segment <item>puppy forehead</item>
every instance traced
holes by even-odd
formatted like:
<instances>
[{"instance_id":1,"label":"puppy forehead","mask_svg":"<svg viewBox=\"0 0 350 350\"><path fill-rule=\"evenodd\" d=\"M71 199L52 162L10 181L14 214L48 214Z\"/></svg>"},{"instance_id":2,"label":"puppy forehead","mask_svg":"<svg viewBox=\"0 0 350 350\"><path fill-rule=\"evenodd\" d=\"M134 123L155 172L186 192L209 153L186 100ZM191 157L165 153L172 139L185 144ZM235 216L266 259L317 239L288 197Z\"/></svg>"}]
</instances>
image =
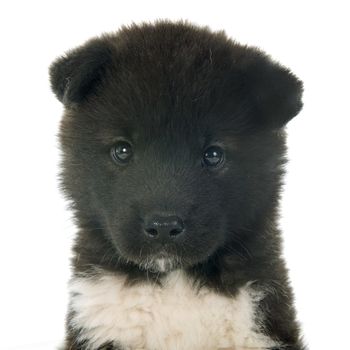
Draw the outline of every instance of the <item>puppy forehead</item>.
<instances>
[{"instance_id":1,"label":"puppy forehead","mask_svg":"<svg viewBox=\"0 0 350 350\"><path fill-rule=\"evenodd\" d=\"M106 135L110 135L108 139L116 137L120 134L129 135L134 139L164 138L170 139L182 134L182 141L189 139L190 144L194 142L204 144L205 140L223 135L227 136L238 134L242 125L242 117L246 111L246 104L238 88L240 80L232 70L232 55L228 52L224 55L218 55L217 51L204 43L197 46L192 43L178 43L176 54L168 41L164 41L161 49L152 43L145 44L136 51L131 49L132 45L118 53L118 58L113 62L113 66L107 73L95 98L91 98L88 103L82 106L84 117L88 115L99 124L98 128Z\"/></svg>"},{"instance_id":2,"label":"puppy forehead","mask_svg":"<svg viewBox=\"0 0 350 350\"><path fill-rule=\"evenodd\" d=\"M110 140L114 141L123 140L131 142L135 144L159 147L164 147L168 146L177 147L182 146L195 147L204 145L207 141L208 137L208 133L207 128L203 125L194 125L190 122L182 120L181 117L165 117L162 120L160 115L155 118L148 118L144 115L141 119L131 118L128 120L121 120L117 118L115 122L110 126L104 127L100 132L101 138L105 141Z\"/></svg>"},{"instance_id":3,"label":"puppy forehead","mask_svg":"<svg viewBox=\"0 0 350 350\"><path fill-rule=\"evenodd\" d=\"M109 144L121 140L132 142L136 144L155 145L159 145L163 146L170 145L174 146L203 147L211 143L231 145L235 145L240 138L234 131L229 124L221 123L219 116L216 123L211 119L202 118L200 121L190 116L176 115L172 114L165 115L149 116L145 114L141 117L133 116L126 118L121 118L117 116L108 120L100 120L100 123L98 136L103 143Z\"/></svg>"},{"instance_id":4,"label":"puppy forehead","mask_svg":"<svg viewBox=\"0 0 350 350\"><path fill-rule=\"evenodd\" d=\"M168 126L180 128L194 127L199 128L213 124L213 116L216 120L220 115L232 113L240 103L240 95L233 92L240 83L239 79L234 79L231 65L220 62L219 57L215 63L211 62L211 49L195 49L186 47L178 48L180 54L172 54L170 47L160 51L156 47L145 47L143 54L141 47L139 54L128 59L131 50L126 50L120 54L123 58L122 65L118 59L105 78L100 97L102 103L113 111L117 119L124 119L127 124L131 119L136 123L143 122L158 128L163 128ZM230 57L224 57L227 61Z\"/></svg>"}]
</instances>

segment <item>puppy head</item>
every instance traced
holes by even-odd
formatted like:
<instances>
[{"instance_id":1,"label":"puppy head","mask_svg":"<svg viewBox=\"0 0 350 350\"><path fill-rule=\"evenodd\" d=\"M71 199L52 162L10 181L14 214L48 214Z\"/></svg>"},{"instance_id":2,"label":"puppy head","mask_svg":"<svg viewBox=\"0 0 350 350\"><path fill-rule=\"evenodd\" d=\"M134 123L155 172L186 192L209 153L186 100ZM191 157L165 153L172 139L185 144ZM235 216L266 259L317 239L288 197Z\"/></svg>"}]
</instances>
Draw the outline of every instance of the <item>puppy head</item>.
<instances>
[{"instance_id":1,"label":"puppy head","mask_svg":"<svg viewBox=\"0 0 350 350\"><path fill-rule=\"evenodd\" d=\"M161 22L154 25L134 26L90 41L55 61L50 68L52 89L66 107L60 133L63 152L63 188L71 200L80 226L85 229L94 230L110 243L117 256L141 267L164 271L181 266L190 266L204 261L235 238L235 234L244 228L249 228L276 205L284 160L284 137L281 128L301 110L302 84L289 70L274 62L259 50L239 45L227 39L223 33L215 33L186 24Z\"/></svg>"}]
</instances>

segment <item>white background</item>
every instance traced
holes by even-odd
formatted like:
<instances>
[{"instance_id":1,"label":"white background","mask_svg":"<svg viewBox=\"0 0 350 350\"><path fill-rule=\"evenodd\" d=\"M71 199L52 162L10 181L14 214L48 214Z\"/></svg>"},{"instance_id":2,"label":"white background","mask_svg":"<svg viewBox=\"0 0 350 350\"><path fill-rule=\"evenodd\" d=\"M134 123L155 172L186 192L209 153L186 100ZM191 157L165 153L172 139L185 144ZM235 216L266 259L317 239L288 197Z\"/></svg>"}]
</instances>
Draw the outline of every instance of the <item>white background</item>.
<instances>
[{"instance_id":1,"label":"white background","mask_svg":"<svg viewBox=\"0 0 350 350\"><path fill-rule=\"evenodd\" d=\"M53 59L67 50L102 32L116 30L120 25L160 18L185 19L217 29L225 29L228 35L243 43L259 46L293 70L305 82L304 109L288 126L290 160L283 199L281 224L285 239L285 254L296 296L296 304L306 340L312 350L348 349L349 307L349 216L349 153L350 149L349 66L349 12L344 1L151 1L32 1L1 1L0 6L0 102L1 219L0 254L0 349L54 349L62 337L67 298L66 284L69 277L69 250L74 230L69 213L57 187L58 160L59 154L56 135L62 108L49 89L47 67Z\"/></svg>"}]
</instances>

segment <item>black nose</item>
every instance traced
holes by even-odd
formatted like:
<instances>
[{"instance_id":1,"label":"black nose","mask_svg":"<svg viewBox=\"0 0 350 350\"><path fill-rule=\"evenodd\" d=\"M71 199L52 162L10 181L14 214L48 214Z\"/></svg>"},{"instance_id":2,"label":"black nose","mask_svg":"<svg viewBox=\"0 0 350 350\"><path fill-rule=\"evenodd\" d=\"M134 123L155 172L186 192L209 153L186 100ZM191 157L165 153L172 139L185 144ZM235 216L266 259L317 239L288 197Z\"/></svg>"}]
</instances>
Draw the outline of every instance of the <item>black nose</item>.
<instances>
[{"instance_id":1,"label":"black nose","mask_svg":"<svg viewBox=\"0 0 350 350\"><path fill-rule=\"evenodd\" d=\"M165 238L174 237L180 235L184 230L184 225L182 220L177 216L170 216L152 215L145 220L145 225L144 229L146 234L150 237L156 238L159 237Z\"/></svg>"}]
</instances>

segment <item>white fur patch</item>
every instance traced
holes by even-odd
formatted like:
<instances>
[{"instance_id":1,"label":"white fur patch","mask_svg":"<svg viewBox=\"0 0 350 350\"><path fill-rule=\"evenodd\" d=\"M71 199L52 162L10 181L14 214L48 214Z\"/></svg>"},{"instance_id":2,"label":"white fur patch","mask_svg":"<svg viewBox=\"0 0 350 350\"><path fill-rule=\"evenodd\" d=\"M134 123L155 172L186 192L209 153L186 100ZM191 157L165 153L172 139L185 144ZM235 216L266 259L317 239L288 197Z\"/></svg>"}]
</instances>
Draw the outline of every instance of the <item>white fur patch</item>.
<instances>
[{"instance_id":1,"label":"white fur patch","mask_svg":"<svg viewBox=\"0 0 350 350\"><path fill-rule=\"evenodd\" d=\"M182 271L177 270L170 273L166 278L162 286L147 283L130 286L124 285L125 277L106 273L93 278L85 278L81 277L73 279L70 285L71 293L71 308L76 313L71 322L71 326L78 329L83 329L79 336L81 340L85 339L89 341L90 349L94 349L106 342L114 341L124 349L137 350L205 350L229 349L233 350L250 349L265 349L269 347L278 345L259 331L259 325L254 321L259 320L256 307L257 302L263 298L263 293L255 291L248 285L242 288L235 298L229 298L215 293L206 288L202 288L197 292L190 280Z\"/></svg>"},{"instance_id":2,"label":"white fur patch","mask_svg":"<svg viewBox=\"0 0 350 350\"><path fill-rule=\"evenodd\" d=\"M166 258L160 258L162 259L157 259L156 263L157 263L158 268L160 272L164 272L166 271L166 267L167 263L165 259Z\"/></svg>"},{"instance_id":3,"label":"white fur patch","mask_svg":"<svg viewBox=\"0 0 350 350\"><path fill-rule=\"evenodd\" d=\"M157 258L159 259L149 260L147 263L143 268L146 270L151 270L155 272L165 272L173 270L176 262L173 259L169 258Z\"/></svg>"}]
</instances>

